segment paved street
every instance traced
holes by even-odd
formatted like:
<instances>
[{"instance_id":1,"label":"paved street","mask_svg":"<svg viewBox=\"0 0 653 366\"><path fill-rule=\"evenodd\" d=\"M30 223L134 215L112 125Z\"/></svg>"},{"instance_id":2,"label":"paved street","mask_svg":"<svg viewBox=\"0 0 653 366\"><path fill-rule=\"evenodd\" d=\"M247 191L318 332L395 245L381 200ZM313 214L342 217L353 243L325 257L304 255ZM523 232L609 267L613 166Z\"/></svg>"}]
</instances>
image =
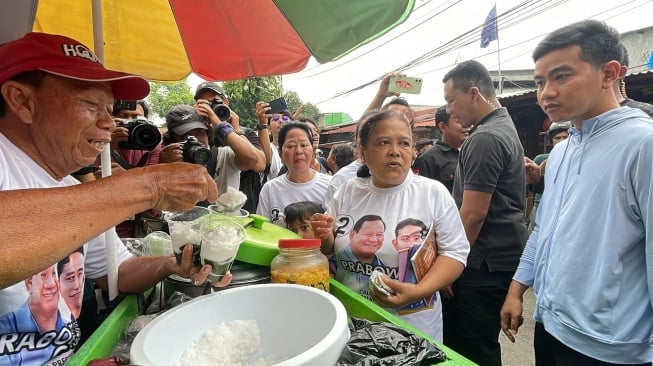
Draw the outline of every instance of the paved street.
<instances>
[{"instance_id":1,"label":"paved street","mask_svg":"<svg viewBox=\"0 0 653 366\"><path fill-rule=\"evenodd\" d=\"M534 325L533 314L535 302L532 289L529 289L524 296L524 323L520 328L518 333L515 337L516 341L513 345L502 332L499 337L502 349L502 362L503 366L535 366L533 348Z\"/></svg>"}]
</instances>

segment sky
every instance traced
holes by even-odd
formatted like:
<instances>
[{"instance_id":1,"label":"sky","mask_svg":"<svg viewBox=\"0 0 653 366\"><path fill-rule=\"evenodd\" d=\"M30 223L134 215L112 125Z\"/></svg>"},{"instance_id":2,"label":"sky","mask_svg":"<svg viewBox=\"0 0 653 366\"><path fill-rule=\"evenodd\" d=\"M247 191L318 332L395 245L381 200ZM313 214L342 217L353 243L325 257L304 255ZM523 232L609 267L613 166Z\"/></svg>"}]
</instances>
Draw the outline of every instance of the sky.
<instances>
[{"instance_id":1,"label":"sky","mask_svg":"<svg viewBox=\"0 0 653 366\"><path fill-rule=\"evenodd\" d=\"M322 113L335 112L345 112L355 120L362 114L378 90L379 81L363 88L359 87L398 69L407 76L423 78L422 91L417 95L409 94L403 95L413 105L444 105L441 79L459 61L475 59L481 62L490 70L533 69L532 50L546 34L564 25L589 18L605 21L622 33L653 26L653 0L551 0L547 1L515 0L416 0L414 10L406 21L376 40L358 49L335 62L319 64L313 58L302 72L281 76L284 90L292 90L298 93L302 100L316 104ZM480 29L491 9L496 4L498 17L498 41L491 42L487 48L480 48ZM194 87L202 80L192 75L187 81ZM336 95L353 89L357 90L342 96ZM412 61L428 58L417 65Z\"/></svg>"}]
</instances>

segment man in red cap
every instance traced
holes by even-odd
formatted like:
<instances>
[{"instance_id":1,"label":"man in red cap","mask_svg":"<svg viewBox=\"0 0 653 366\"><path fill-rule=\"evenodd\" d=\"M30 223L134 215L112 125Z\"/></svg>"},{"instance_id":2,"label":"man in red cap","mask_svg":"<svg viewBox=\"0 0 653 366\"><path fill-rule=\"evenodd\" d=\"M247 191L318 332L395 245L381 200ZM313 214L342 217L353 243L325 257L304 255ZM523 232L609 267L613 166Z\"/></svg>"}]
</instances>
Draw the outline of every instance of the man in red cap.
<instances>
[{"instance_id":1,"label":"man in red cap","mask_svg":"<svg viewBox=\"0 0 653 366\"><path fill-rule=\"evenodd\" d=\"M149 83L142 77L105 69L96 56L84 45L70 38L42 33L29 33L22 38L0 45L0 200L3 210L0 220L0 340L0 364L40 365L45 364L64 364L81 337L76 320L62 299L58 304L61 323L53 330L40 329L38 324L18 311L27 298L24 280L50 267L83 245L85 260L84 275L105 291L108 287L105 246L116 246L118 267L118 290L123 293L140 292L172 274L190 277L196 282L204 282L211 266L194 269L191 265L192 246L185 248L182 264L178 265L173 257L131 257L111 227L134 214L152 208L176 212L188 210L201 200L216 201L218 193L215 184L202 165L184 163L163 164L130 170L95 182L80 184L69 174L93 163L109 140L115 126L111 116L114 99L137 100L149 94Z\"/></svg>"}]
</instances>

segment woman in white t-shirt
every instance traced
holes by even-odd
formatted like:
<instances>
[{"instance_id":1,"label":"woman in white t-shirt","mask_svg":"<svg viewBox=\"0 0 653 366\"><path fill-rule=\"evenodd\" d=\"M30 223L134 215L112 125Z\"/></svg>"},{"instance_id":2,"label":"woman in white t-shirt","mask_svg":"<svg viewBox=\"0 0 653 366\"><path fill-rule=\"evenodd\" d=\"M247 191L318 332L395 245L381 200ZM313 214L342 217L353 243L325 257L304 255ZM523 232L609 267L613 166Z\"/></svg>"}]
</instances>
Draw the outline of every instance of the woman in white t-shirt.
<instances>
[{"instance_id":1,"label":"woman in white t-shirt","mask_svg":"<svg viewBox=\"0 0 653 366\"><path fill-rule=\"evenodd\" d=\"M441 303L437 291L449 285L462 273L470 247L454 201L448 191L440 182L415 175L411 172L412 137L408 119L402 112L386 110L369 117L359 132L360 141L359 156L364 165L358 172L358 177L343 184L332 199L326 213L314 215L312 225L317 236L323 239L322 251L336 261L336 279L366 297L393 311L405 320L435 339L442 341ZM399 238L399 228L407 221L424 223L426 230L432 225L437 241L437 257L425 276L416 283L403 283L399 281L399 254L395 246ZM379 270L391 277L383 282L396 294L387 296L369 287L369 276L373 270ZM377 233L366 233L360 221L375 216L383 225L377 225ZM369 263L355 255L357 251L374 247L376 262Z\"/></svg>"},{"instance_id":2,"label":"woman in white t-shirt","mask_svg":"<svg viewBox=\"0 0 653 366\"><path fill-rule=\"evenodd\" d=\"M271 222L282 227L286 227L284 219L284 209L289 204L302 201L324 202L331 176L312 170L311 165L315 158L312 143L312 132L305 123L297 122L289 122L283 124L278 133L278 140L282 161L288 169L286 173L266 183L262 188L256 213L270 218Z\"/></svg>"}]
</instances>

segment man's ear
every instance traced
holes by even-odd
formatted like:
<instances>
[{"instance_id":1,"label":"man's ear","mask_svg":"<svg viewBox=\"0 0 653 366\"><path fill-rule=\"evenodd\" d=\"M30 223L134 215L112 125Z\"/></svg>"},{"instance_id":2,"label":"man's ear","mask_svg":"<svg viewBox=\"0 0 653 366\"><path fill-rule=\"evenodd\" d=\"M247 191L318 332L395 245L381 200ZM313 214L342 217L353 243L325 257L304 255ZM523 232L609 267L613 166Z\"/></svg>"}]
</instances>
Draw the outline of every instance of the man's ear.
<instances>
[{"instance_id":1,"label":"man's ear","mask_svg":"<svg viewBox=\"0 0 653 366\"><path fill-rule=\"evenodd\" d=\"M442 122L442 121L438 122L437 121L437 126L440 132L443 133L444 133L444 130L446 126L446 123Z\"/></svg>"},{"instance_id":2,"label":"man's ear","mask_svg":"<svg viewBox=\"0 0 653 366\"><path fill-rule=\"evenodd\" d=\"M603 89L611 89L614 83L620 79L622 68L621 64L617 60L612 60L603 65L601 69L603 80L602 84Z\"/></svg>"},{"instance_id":3,"label":"man's ear","mask_svg":"<svg viewBox=\"0 0 653 366\"><path fill-rule=\"evenodd\" d=\"M34 95L34 88L30 86L11 80L9 80L2 84L0 88L0 92L5 101L7 108L20 118L25 124L32 124L32 117L35 110Z\"/></svg>"},{"instance_id":4,"label":"man's ear","mask_svg":"<svg viewBox=\"0 0 653 366\"><path fill-rule=\"evenodd\" d=\"M626 76L627 70L628 69L627 66L621 65L620 67L619 78L622 79Z\"/></svg>"}]
</instances>

